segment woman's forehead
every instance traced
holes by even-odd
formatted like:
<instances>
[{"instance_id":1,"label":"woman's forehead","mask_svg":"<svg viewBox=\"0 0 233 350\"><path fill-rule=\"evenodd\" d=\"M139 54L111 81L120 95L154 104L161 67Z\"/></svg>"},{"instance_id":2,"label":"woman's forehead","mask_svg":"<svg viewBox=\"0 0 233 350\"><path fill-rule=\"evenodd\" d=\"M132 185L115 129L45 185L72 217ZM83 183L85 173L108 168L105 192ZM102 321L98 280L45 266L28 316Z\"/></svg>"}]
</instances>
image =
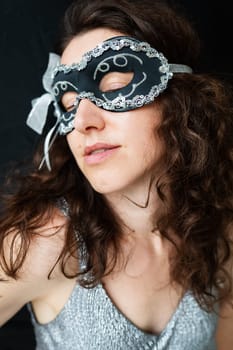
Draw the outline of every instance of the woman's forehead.
<instances>
[{"instance_id":1,"label":"woman's forehead","mask_svg":"<svg viewBox=\"0 0 233 350\"><path fill-rule=\"evenodd\" d=\"M79 62L84 54L89 51L96 47L97 45L110 38L125 34L108 28L97 28L77 35L71 40L63 52L61 59L61 64L71 65L70 64Z\"/></svg>"}]
</instances>

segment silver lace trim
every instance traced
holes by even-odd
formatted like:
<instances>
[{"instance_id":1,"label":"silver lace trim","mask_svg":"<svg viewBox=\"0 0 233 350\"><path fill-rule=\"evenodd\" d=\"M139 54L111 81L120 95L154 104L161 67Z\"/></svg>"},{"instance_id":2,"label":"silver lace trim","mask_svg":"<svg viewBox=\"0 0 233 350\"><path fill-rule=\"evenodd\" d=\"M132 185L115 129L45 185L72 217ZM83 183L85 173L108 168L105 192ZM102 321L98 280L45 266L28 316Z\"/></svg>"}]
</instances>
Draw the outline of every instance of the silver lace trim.
<instances>
[{"instance_id":1,"label":"silver lace trim","mask_svg":"<svg viewBox=\"0 0 233 350\"><path fill-rule=\"evenodd\" d=\"M66 74L74 70L80 71L86 68L88 63L93 58L99 57L106 51L110 49L117 51L121 50L124 47L129 47L132 51L137 52L141 52L139 51L145 52L149 58L157 57L161 62L160 72L170 76L169 64L168 64L167 60L162 53L160 53L155 49L151 47L148 43L144 42L140 42L133 39L127 38L115 38L101 43L94 48L83 55L81 61L78 63L74 63L70 65L61 64L56 67L53 72L53 77L55 77L58 72L63 72Z\"/></svg>"}]
</instances>

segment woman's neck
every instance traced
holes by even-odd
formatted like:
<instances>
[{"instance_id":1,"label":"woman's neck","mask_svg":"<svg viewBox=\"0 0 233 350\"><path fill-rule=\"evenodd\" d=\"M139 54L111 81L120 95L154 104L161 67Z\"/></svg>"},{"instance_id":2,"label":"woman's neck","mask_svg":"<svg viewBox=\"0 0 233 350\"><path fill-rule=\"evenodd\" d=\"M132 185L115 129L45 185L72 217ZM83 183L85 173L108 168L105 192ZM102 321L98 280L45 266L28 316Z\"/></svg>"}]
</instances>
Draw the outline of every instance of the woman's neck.
<instances>
[{"instance_id":1,"label":"woman's neck","mask_svg":"<svg viewBox=\"0 0 233 350\"><path fill-rule=\"evenodd\" d=\"M156 215L158 211L161 204L157 191L155 187L155 181L150 181L146 184L140 186L129 188L125 191L114 193L109 194L105 196L108 202L119 217L124 225L123 230L129 232L134 232L137 234L146 234L151 232L155 229Z\"/></svg>"}]
</instances>

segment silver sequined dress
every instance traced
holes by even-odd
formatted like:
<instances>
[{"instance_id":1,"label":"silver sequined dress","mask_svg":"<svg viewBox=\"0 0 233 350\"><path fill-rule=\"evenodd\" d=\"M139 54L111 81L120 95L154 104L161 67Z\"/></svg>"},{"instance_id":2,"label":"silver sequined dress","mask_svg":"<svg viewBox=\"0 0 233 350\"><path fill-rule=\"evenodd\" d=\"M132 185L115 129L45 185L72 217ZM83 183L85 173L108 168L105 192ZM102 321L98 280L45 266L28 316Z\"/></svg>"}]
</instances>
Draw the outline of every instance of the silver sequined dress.
<instances>
[{"instance_id":1,"label":"silver sequined dress","mask_svg":"<svg viewBox=\"0 0 233 350\"><path fill-rule=\"evenodd\" d=\"M169 322L161 334L157 335L149 334L142 331L129 321L112 303L101 284L92 289L84 289L77 284L64 308L56 318L51 322L45 325L41 325L37 323L31 311L34 326L37 344L37 350L147 350L215 350L216 348L214 337L217 319L216 314L212 313L207 313L201 309L193 297L191 293L186 293Z\"/></svg>"},{"instance_id":2,"label":"silver sequined dress","mask_svg":"<svg viewBox=\"0 0 233 350\"><path fill-rule=\"evenodd\" d=\"M216 313L208 313L201 308L194 298L191 292L187 292L182 299L167 325L161 333L157 335L147 333L139 329L122 314L113 303L101 283L92 289L86 289L82 287L77 282L67 302L62 310L54 320L44 325L39 324L36 320L30 305L29 306L34 327L37 344L36 350L217 350L214 337L217 321L217 317Z\"/></svg>"}]
</instances>

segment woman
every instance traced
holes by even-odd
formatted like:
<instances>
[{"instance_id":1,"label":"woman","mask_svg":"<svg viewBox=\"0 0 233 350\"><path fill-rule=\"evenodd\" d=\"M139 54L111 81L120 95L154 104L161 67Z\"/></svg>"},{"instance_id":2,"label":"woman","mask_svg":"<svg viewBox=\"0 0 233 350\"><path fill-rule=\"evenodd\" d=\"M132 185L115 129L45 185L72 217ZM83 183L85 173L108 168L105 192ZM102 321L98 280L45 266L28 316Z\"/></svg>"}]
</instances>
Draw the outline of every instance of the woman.
<instances>
[{"instance_id":1,"label":"woman","mask_svg":"<svg viewBox=\"0 0 233 350\"><path fill-rule=\"evenodd\" d=\"M233 312L231 304L232 299L231 240L233 180L232 175L232 116L231 101L223 85L211 77L192 73L200 44L189 23L163 2L156 1L102 0L78 0L66 11L61 61L53 71L52 85L46 80L47 95L37 103L54 101L57 122L46 137L43 149L39 149L34 160L34 168L22 178L17 189L7 196L1 219L1 251L0 320L2 325L24 305L28 304L35 329L38 349L211 349L231 349L233 344L232 329ZM36 126L35 108L27 122L41 132L42 126Z\"/></svg>"}]
</instances>

